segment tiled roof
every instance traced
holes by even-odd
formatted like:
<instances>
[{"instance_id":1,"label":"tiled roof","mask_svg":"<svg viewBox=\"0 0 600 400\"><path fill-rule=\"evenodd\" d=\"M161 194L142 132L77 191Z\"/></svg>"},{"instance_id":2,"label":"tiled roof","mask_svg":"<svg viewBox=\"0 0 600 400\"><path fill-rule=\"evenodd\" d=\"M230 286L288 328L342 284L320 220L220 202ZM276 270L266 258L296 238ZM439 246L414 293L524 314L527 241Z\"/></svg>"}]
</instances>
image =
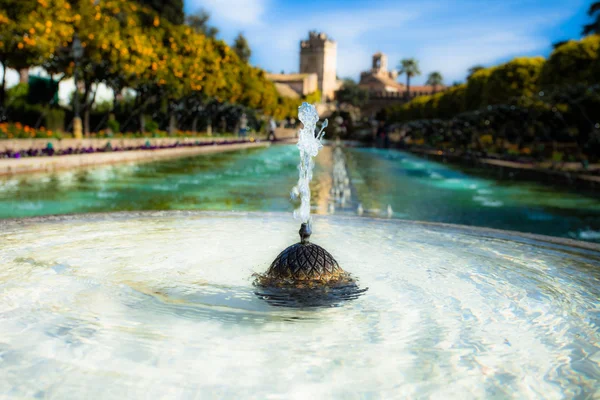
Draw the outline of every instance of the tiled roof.
<instances>
[{"instance_id":1,"label":"tiled roof","mask_svg":"<svg viewBox=\"0 0 600 400\"><path fill-rule=\"evenodd\" d=\"M282 96L285 97L297 99L300 98L300 95L288 85L281 83L275 82L274 84L278 93Z\"/></svg>"},{"instance_id":2,"label":"tiled roof","mask_svg":"<svg viewBox=\"0 0 600 400\"><path fill-rule=\"evenodd\" d=\"M420 86L415 86L411 85L410 88L410 92L423 92L428 93L433 92L433 87L428 85ZM441 85L436 88L436 89L438 92L444 89L446 87Z\"/></svg>"},{"instance_id":3,"label":"tiled roof","mask_svg":"<svg viewBox=\"0 0 600 400\"><path fill-rule=\"evenodd\" d=\"M296 74L268 74L266 75L267 79L274 81L280 82L299 81L303 80L311 74L302 74L298 73Z\"/></svg>"},{"instance_id":4,"label":"tiled roof","mask_svg":"<svg viewBox=\"0 0 600 400\"><path fill-rule=\"evenodd\" d=\"M377 81L381 83L386 86L390 86L395 88L399 90L405 90L404 85L388 77L380 75L368 74L370 75L362 76L360 84L366 85L373 81Z\"/></svg>"},{"instance_id":5,"label":"tiled roof","mask_svg":"<svg viewBox=\"0 0 600 400\"><path fill-rule=\"evenodd\" d=\"M405 84L396 81L386 76L382 75L369 74L362 77L360 83L361 84L366 86L375 81L379 82L384 85L390 87L394 87L400 92L406 91L406 87ZM433 93L433 87L428 85L410 85L410 93ZM446 87L441 85L436 88L438 92L444 89Z\"/></svg>"}]
</instances>

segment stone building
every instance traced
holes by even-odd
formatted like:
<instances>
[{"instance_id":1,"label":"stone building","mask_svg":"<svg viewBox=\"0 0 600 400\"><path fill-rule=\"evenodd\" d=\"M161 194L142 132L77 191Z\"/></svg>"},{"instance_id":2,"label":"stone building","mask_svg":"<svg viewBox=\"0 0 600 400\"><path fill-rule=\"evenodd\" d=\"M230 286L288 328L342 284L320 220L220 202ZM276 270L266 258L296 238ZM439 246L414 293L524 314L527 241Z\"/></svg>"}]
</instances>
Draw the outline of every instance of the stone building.
<instances>
[{"instance_id":1,"label":"stone building","mask_svg":"<svg viewBox=\"0 0 600 400\"><path fill-rule=\"evenodd\" d=\"M280 95L287 97L298 98L315 92L318 88L318 77L316 73L300 73L296 74L267 74L267 78L275 83L275 85Z\"/></svg>"},{"instance_id":2,"label":"stone building","mask_svg":"<svg viewBox=\"0 0 600 400\"><path fill-rule=\"evenodd\" d=\"M337 43L329 38L325 33L319 33L310 31L308 40L304 40L300 42L300 73L316 73L318 81L318 88L321 92L325 101L333 100L335 91L339 88L336 75L337 61Z\"/></svg>"},{"instance_id":3,"label":"stone building","mask_svg":"<svg viewBox=\"0 0 600 400\"><path fill-rule=\"evenodd\" d=\"M397 82L398 75L396 71L388 71L388 60L387 55L379 52L372 56L372 69L361 73L359 86L373 93L385 92L390 93L399 93L405 91L405 86L402 84Z\"/></svg>"},{"instance_id":4,"label":"stone building","mask_svg":"<svg viewBox=\"0 0 600 400\"><path fill-rule=\"evenodd\" d=\"M322 101L326 102L334 99L334 95L341 85L341 81L337 80L336 68L337 60L337 46L336 42L327 37L326 33L309 32L309 39L300 41L300 58L299 73L285 74L267 74L267 78L274 82L280 95L287 97L298 97L305 96L319 90L322 95Z\"/></svg>"},{"instance_id":5,"label":"stone building","mask_svg":"<svg viewBox=\"0 0 600 400\"><path fill-rule=\"evenodd\" d=\"M378 52L373 55L372 60L372 68L368 71L361 72L359 86L369 91L369 101L363 108L364 115L374 115L380 110L391 105L406 102L418 96L433 94L434 90L432 86L428 86L410 85L410 93L406 93L406 85L397 81L399 77L395 70L388 71L388 60L385 54ZM436 91L441 91L446 88L443 86L439 86Z\"/></svg>"},{"instance_id":6,"label":"stone building","mask_svg":"<svg viewBox=\"0 0 600 400\"><path fill-rule=\"evenodd\" d=\"M398 74L395 70L389 71L387 55L379 52L372 55L372 68L368 71L362 72L359 84L359 86L369 91L372 97L384 97L391 98L396 97L393 93L398 93L400 97L404 96L409 98L413 98L418 96L430 94L434 92L433 86L428 86L410 85L410 95L406 96L406 87L403 83L397 82ZM445 88L441 86L436 89L440 91Z\"/></svg>"}]
</instances>

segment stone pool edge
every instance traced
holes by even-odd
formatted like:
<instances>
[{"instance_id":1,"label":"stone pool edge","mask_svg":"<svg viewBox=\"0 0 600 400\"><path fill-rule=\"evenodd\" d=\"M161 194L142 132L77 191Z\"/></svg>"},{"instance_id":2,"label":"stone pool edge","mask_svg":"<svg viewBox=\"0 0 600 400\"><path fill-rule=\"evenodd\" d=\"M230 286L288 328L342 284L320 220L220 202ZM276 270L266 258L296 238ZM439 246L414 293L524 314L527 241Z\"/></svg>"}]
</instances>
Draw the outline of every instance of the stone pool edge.
<instances>
[{"instance_id":1,"label":"stone pool edge","mask_svg":"<svg viewBox=\"0 0 600 400\"><path fill-rule=\"evenodd\" d=\"M340 215L314 215L315 222L322 218L347 219L359 219L366 224L392 224L410 226L419 226L432 229L454 229L465 235L473 235L493 239L508 240L520 242L530 241L568 248L600 253L600 244L569 238L537 234L518 231L505 230L476 226L414 220L394 219ZM99 220L116 219L122 219L136 217L153 218L171 215L188 216L201 216L238 217L244 215L257 216L277 216L289 218L289 213L272 211L234 211L184 210L138 210L134 211L100 212L67 214L50 214L52 215L0 219L0 228L20 226L45 222L52 223L69 221L86 218ZM298 222L290 218L291 225Z\"/></svg>"},{"instance_id":2,"label":"stone pool edge","mask_svg":"<svg viewBox=\"0 0 600 400\"><path fill-rule=\"evenodd\" d=\"M232 151L253 148L266 147L270 146L270 142L247 142L242 143L206 145L195 147L185 147L150 150L141 150L84 154L77 154L52 157L28 157L16 159L0 159L0 176L6 176L42 172L51 172L59 170L80 168L101 165L134 162L148 162L172 158L181 158L204 154Z\"/></svg>"}]
</instances>

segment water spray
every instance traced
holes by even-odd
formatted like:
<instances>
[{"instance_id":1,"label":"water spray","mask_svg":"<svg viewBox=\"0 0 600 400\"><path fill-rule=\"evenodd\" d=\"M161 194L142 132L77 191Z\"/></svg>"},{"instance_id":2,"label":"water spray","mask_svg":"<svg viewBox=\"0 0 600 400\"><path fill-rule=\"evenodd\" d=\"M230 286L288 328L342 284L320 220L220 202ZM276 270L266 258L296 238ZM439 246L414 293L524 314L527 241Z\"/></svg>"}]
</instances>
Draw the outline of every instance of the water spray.
<instances>
[{"instance_id":1,"label":"water spray","mask_svg":"<svg viewBox=\"0 0 600 400\"><path fill-rule=\"evenodd\" d=\"M312 179L314 164L313 157L315 157L323 146L322 141L327 125L326 119L321 126L321 130L317 132L316 125L319 119L315 106L304 102L299 108L299 118L303 125L299 132L298 148L300 153L299 178L297 185L293 188L291 193L293 198L300 197L300 207L294 211L294 218L299 219L302 224L299 231L300 241L282 251L273 262L265 274L258 277L258 284L264 286L290 286L294 287L317 286L336 284L347 284L352 282L351 278L339 265L332 255L322 247L309 241L312 232L310 210L310 183Z\"/></svg>"}]
</instances>

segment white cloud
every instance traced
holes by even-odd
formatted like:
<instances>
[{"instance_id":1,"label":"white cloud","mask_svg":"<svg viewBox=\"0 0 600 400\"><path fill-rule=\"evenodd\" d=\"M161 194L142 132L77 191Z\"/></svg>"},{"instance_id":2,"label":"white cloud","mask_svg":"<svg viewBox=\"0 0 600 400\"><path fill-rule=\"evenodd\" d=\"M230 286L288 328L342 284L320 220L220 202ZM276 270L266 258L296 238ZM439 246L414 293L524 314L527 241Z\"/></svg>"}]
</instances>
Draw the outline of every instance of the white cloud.
<instances>
[{"instance_id":1,"label":"white cloud","mask_svg":"<svg viewBox=\"0 0 600 400\"><path fill-rule=\"evenodd\" d=\"M267 0L188 0L186 8L193 12L201 8L205 9L211 14L211 18L218 22L240 25L240 27L252 26L259 24L267 6L268 6Z\"/></svg>"},{"instance_id":2,"label":"white cloud","mask_svg":"<svg viewBox=\"0 0 600 400\"><path fill-rule=\"evenodd\" d=\"M457 38L442 44L436 44L424 47L416 56L419 60L423 76L418 80L425 80L427 73L435 70L441 71L447 84L457 80L464 80L468 69L477 64L488 65L494 63L503 58L535 52L550 46L549 41L535 36L510 32L504 33L489 33L467 38Z\"/></svg>"}]
</instances>

